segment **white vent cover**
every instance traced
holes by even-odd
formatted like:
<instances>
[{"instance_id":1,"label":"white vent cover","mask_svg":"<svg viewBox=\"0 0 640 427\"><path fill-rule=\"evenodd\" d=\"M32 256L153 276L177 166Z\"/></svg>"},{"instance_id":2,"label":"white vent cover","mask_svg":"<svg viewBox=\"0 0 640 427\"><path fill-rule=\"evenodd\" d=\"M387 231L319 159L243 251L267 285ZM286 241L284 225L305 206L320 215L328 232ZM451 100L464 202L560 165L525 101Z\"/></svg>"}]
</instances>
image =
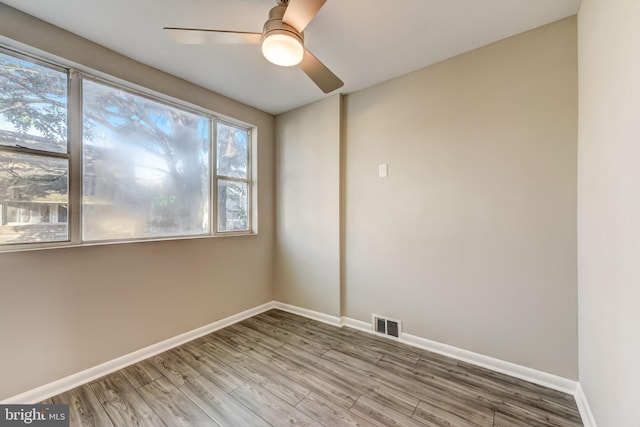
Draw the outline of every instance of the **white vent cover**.
<instances>
[{"instance_id":1,"label":"white vent cover","mask_svg":"<svg viewBox=\"0 0 640 427\"><path fill-rule=\"evenodd\" d=\"M396 338L399 338L401 331L401 321L399 320L375 314L372 314L372 322L373 330L381 334L389 336Z\"/></svg>"}]
</instances>

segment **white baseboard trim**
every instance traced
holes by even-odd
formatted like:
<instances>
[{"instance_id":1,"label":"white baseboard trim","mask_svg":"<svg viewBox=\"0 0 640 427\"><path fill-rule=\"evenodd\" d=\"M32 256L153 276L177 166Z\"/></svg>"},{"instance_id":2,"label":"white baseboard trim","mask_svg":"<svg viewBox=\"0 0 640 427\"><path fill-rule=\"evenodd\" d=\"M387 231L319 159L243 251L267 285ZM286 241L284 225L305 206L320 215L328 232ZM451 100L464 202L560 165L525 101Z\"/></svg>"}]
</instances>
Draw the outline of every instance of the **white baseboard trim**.
<instances>
[{"instance_id":1,"label":"white baseboard trim","mask_svg":"<svg viewBox=\"0 0 640 427\"><path fill-rule=\"evenodd\" d=\"M341 319L341 325L366 332L374 333L372 324L362 321L342 316Z\"/></svg>"},{"instance_id":2,"label":"white baseboard trim","mask_svg":"<svg viewBox=\"0 0 640 427\"><path fill-rule=\"evenodd\" d=\"M582 420L584 427L597 427L594 416L589 405L585 394L580 384L578 383L575 394L575 398Z\"/></svg>"},{"instance_id":3,"label":"white baseboard trim","mask_svg":"<svg viewBox=\"0 0 640 427\"><path fill-rule=\"evenodd\" d=\"M154 344L101 364L25 392L8 398L0 402L4 404L33 404L69 390L131 365L200 337L271 309L275 307L275 303L272 301L244 311Z\"/></svg>"},{"instance_id":4,"label":"white baseboard trim","mask_svg":"<svg viewBox=\"0 0 640 427\"><path fill-rule=\"evenodd\" d=\"M294 314L295 314L314 320L329 324L333 326L342 326L341 318L304 308L276 301L275 300L273 308L274 308Z\"/></svg>"},{"instance_id":5,"label":"white baseboard trim","mask_svg":"<svg viewBox=\"0 0 640 427\"><path fill-rule=\"evenodd\" d=\"M549 388L572 395L576 392L577 382L572 380L542 371L470 351L405 333L400 336L400 341L424 349L498 372L502 373Z\"/></svg>"},{"instance_id":6,"label":"white baseboard trim","mask_svg":"<svg viewBox=\"0 0 640 427\"><path fill-rule=\"evenodd\" d=\"M578 384L576 381L568 379L541 371L477 353L406 333L402 333L398 339L381 336L419 348L489 369L544 386L555 390L574 395ZM345 317L342 317L342 325L377 335L373 329L371 324L358 320Z\"/></svg>"},{"instance_id":7,"label":"white baseboard trim","mask_svg":"<svg viewBox=\"0 0 640 427\"><path fill-rule=\"evenodd\" d=\"M338 327L344 326L378 335L374 332L370 323L346 317L338 317L276 301L272 301L255 307L135 351L131 353L14 396L1 401L2 404L31 404L41 401L79 386L200 337L271 309L278 309ZM585 427L596 427L595 421L583 391L579 384L575 381L512 363L402 332L399 339L392 339L415 347L427 350L512 376L570 394L574 395Z\"/></svg>"}]
</instances>

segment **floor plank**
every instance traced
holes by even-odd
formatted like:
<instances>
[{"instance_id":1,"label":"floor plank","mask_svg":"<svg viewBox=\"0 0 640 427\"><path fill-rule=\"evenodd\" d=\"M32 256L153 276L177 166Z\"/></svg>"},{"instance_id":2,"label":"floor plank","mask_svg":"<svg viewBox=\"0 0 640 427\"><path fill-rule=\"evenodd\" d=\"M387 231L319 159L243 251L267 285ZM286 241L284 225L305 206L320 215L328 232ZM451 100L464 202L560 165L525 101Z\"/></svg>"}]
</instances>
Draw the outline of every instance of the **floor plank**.
<instances>
[{"instance_id":1,"label":"floor plank","mask_svg":"<svg viewBox=\"0 0 640 427\"><path fill-rule=\"evenodd\" d=\"M438 363L449 365L456 365L458 360L435 353L409 346L392 339L386 337L382 335L364 332L347 327L337 328L333 326L307 319L301 316L286 312L277 310L272 310L261 314L255 317L264 316L294 322L300 330L300 325L304 326L301 330L308 329L320 330L337 337L341 340L347 340L353 342L359 339L368 346L374 346L379 345L386 349L382 352L392 355L401 355L401 358L416 360L417 357L425 357L440 361Z\"/></svg>"},{"instance_id":2,"label":"floor plank","mask_svg":"<svg viewBox=\"0 0 640 427\"><path fill-rule=\"evenodd\" d=\"M506 401L501 405L497 406L496 410L507 415L512 418L530 425L534 427L576 427L584 425L580 422L565 418L562 414L558 414L551 412L534 409L528 406L512 402Z\"/></svg>"},{"instance_id":3,"label":"floor plank","mask_svg":"<svg viewBox=\"0 0 640 427\"><path fill-rule=\"evenodd\" d=\"M317 394L312 392L295 407L326 426L347 427L352 427L359 426L364 427L374 425L361 417L347 410L325 398Z\"/></svg>"},{"instance_id":4,"label":"floor plank","mask_svg":"<svg viewBox=\"0 0 640 427\"><path fill-rule=\"evenodd\" d=\"M171 381L174 385L178 387L185 384L184 383L188 380L192 379L200 375L197 371L192 368L183 360L178 356L175 350L170 350L152 357L150 360L154 367L165 377Z\"/></svg>"},{"instance_id":5,"label":"floor plank","mask_svg":"<svg viewBox=\"0 0 640 427\"><path fill-rule=\"evenodd\" d=\"M272 325L253 318L252 319L248 319L243 322L245 324L261 333L269 334L275 338L279 338L282 342L294 345L310 353L318 355L322 355L331 348L331 346L297 334L281 328L277 325Z\"/></svg>"},{"instance_id":6,"label":"floor plank","mask_svg":"<svg viewBox=\"0 0 640 427\"><path fill-rule=\"evenodd\" d=\"M561 404L577 413L579 412L574 397L571 395L536 384L520 380L511 376L465 362L460 361L456 364L459 368L494 380L503 383L521 388L532 392L542 397L546 397L553 400L558 403Z\"/></svg>"},{"instance_id":7,"label":"floor plank","mask_svg":"<svg viewBox=\"0 0 640 427\"><path fill-rule=\"evenodd\" d=\"M463 417L462 414L456 411L452 411L450 408L444 409L438 406L424 402L420 402L415 412L412 417L413 418L427 425L464 427L473 427L484 426L491 427L493 424L493 418L487 423L477 424L468 420L469 416Z\"/></svg>"},{"instance_id":8,"label":"floor plank","mask_svg":"<svg viewBox=\"0 0 640 427\"><path fill-rule=\"evenodd\" d=\"M249 382L235 390L230 394L248 408L265 420L272 426L292 426L319 427L323 426L291 405L254 383Z\"/></svg>"},{"instance_id":9,"label":"floor plank","mask_svg":"<svg viewBox=\"0 0 640 427\"><path fill-rule=\"evenodd\" d=\"M425 402L443 402L451 405L452 410L462 407L467 411L472 410L476 417L480 419L490 419L493 415L493 410L490 405L482 395L477 395L465 388L456 388L452 386L445 390L441 384L431 384L417 381L416 378L412 378L410 371L405 368L396 372L389 370L382 369L377 365L373 365L336 351L327 352L323 357L339 362L362 375L382 382L390 386L403 391Z\"/></svg>"},{"instance_id":10,"label":"floor plank","mask_svg":"<svg viewBox=\"0 0 640 427\"><path fill-rule=\"evenodd\" d=\"M529 387L530 382L522 385L523 381L511 383L507 383L495 380L494 378L483 375L479 375L459 367L443 368L431 366L426 367L419 363L416 369L421 372L429 372L467 385L503 400L508 401L527 408L534 412L549 412L556 413L569 421L580 421L577 405L572 408L563 403L531 391Z\"/></svg>"},{"instance_id":11,"label":"floor plank","mask_svg":"<svg viewBox=\"0 0 640 427\"><path fill-rule=\"evenodd\" d=\"M367 361L375 363L384 355L371 350L366 346L359 345L351 343L349 335L340 334L340 329L333 327L334 331L331 327L318 322L299 323L290 320L296 317L291 317L288 313L280 312L275 313L272 311L265 313L268 316L276 316L276 318L282 320L280 326L299 334L307 338L328 346L332 349L336 349L342 352Z\"/></svg>"},{"instance_id":12,"label":"floor plank","mask_svg":"<svg viewBox=\"0 0 640 427\"><path fill-rule=\"evenodd\" d=\"M223 340L212 338L202 346L212 353L217 354L223 360L227 360L227 356L233 359L227 362L234 368L238 370L251 380L294 406L310 392L306 382L294 381L288 373L269 365L269 363L263 363L264 359L257 359L249 354L241 350L241 346L235 345L231 345Z\"/></svg>"},{"instance_id":13,"label":"floor plank","mask_svg":"<svg viewBox=\"0 0 640 427\"><path fill-rule=\"evenodd\" d=\"M213 420L209 417L180 391L171 381L163 377L141 387L138 391L160 418L166 420L171 420L171 425L188 427L199 426L214 425Z\"/></svg>"},{"instance_id":14,"label":"floor plank","mask_svg":"<svg viewBox=\"0 0 640 427\"><path fill-rule=\"evenodd\" d=\"M306 364L335 377L340 378L348 383L353 389L374 399L385 402L386 405L406 415L411 416L415 409L418 403L418 399L401 390L390 387L383 383L357 374L330 360L321 358L304 352L288 344L286 344L275 351L284 358L292 357Z\"/></svg>"},{"instance_id":15,"label":"floor plank","mask_svg":"<svg viewBox=\"0 0 640 427\"><path fill-rule=\"evenodd\" d=\"M148 405L121 373L117 372L92 382L91 387L102 406L116 426L123 426L134 425L144 427L148 426L151 427L163 426L165 424Z\"/></svg>"},{"instance_id":16,"label":"floor plank","mask_svg":"<svg viewBox=\"0 0 640 427\"><path fill-rule=\"evenodd\" d=\"M106 426L114 426L110 418L100 403L89 385L84 385L53 397L50 401L54 404L69 404L69 424L73 426L86 427L93 426L97 427Z\"/></svg>"},{"instance_id":17,"label":"floor plank","mask_svg":"<svg viewBox=\"0 0 640 427\"><path fill-rule=\"evenodd\" d=\"M244 406L222 389L205 377L199 377L189 381L184 385L180 387L180 390L218 424L224 426L269 427L268 423Z\"/></svg>"},{"instance_id":18,"label":"floor plank","mask_svg":"<svg viewBox=\"0 0 640 427\"><path fill-rule=\"evenodd\" d=\"M365 396L361 396L349 411L363 418L374 425L383 427L388 426L417 427L423 427L429 424L424 424L389 408L378 402Z\"/></svg>"},{"instance_id":19,"label":"floor plank","mask_svg":"<svg viewBox=\"0 0 640 427\"><path fill-rule=\"evenodd\" d=\"M261 344L267 347L272 348L276 348L282 345L283 341L272 337L269 335L259 332L254 329L249 327L242 323L237 323L224 329L219 333L230 333L235 334L240 333L248 336L252 338L256 343Z\"/></svg>"},{"instance_id":20,"label":"floor plank","mask_svg":"<svg viewBox=\"0 0 640 427\"><path fill-rule=\"evenodd\" d=\"M496 427L531 427L531 424L526 423L512 418L508 416L498 412L495 413L495 418L493 426Z\"/></svg>"},{"instance_id":21,"label":"floor plank","mask_svg":"<svg viewBox=\"0 0 640 427\"><path fill-rule=\"evenodd\" d=\"M254 360L262 364L311 390L315 391L346 408L349 408L357 399L359 392L345 383L339 378L333 377L317 369L314 369L298 361L287 358L283 358L272 350L264 347L247 339L240 335L234 335L230 337L226 337L227 342L225 345L237 348Z\"/></svg>"},{"instance_id":22,"label":"floor plank","mask_svg":"<svg viewBox=\"0 0 640 427\"><path fill-rule=\"evenodd\" d=\"M122 369L122 373L133 386L137 388L150 383L163 376L147 359L140 362Z\"/></svg>"},{"instance_id":23,"label":"floor plank","mask_svg":"<svg viewBox=\"0 0 640 427\"><path fill-rule=\"evenodd\" d=\"M206 377L228 393L247 381L248 379L242 375L236 372L231 368L215 359L199 346L188 343L175 349L174 353L182 359L191 367L201 375Z\"/></svg>"},{"instance_id":24,"label":"floor plank","mask_svg":"<svg viewBox=\"0 0 640 427\"><path fill-rule=\"evenodd\" d=\"M434 386L440 389L454 394L477 399L495 410L500 410L513 417L519 416L526 420L541 422L553 422L560 426L569 426L580 425L578 420L574 419L574 414L568 414L564 408L558 410L557 405L547 405L545 401L539 398L535 399L529 398L523 390L517 388L507 389L499 389L492 383L468 376L456 374L455 369L447 369L437 366L431 366L427 369L423 366L407 366L386 360L382 360L377 364L386 371L392 372L406 379L414 381L430 386Z\"/></svg>"}]
</instances>

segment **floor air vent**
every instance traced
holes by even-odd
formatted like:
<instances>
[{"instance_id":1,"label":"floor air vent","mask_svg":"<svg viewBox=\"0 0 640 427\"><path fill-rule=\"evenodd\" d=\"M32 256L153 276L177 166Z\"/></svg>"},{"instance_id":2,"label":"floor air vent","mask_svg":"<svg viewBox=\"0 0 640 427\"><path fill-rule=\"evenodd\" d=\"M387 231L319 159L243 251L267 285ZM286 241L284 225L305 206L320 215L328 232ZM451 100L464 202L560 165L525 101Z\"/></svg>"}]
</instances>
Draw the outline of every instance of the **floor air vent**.
<instances>
[{"instance_id":1,"label":"floor air vent","mask_svg":"<svg viewBox=\"0 0 640 427\"><path fill-rule=\"evenodd\" d=\"M379 333L397 338L399 338L401 327L401 323L399 320L387 318L374 314L373 315L373 326L375 331Z\"/></svg>"}]
</instances>

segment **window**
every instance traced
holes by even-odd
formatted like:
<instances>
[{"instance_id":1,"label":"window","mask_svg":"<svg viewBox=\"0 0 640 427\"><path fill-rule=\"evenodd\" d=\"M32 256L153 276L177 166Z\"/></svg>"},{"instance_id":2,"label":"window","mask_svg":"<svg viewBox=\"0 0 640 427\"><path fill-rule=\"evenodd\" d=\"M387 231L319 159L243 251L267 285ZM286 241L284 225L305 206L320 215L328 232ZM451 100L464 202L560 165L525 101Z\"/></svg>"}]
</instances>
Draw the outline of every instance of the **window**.
<instances>
[{"instance_id":1,"label":"window","mask_svg":"<svg viewBox=\"0 0 640 427\"><path fill-rule=\"evenodd\" d=\"M235 123L219 121L213 114L181 105L7 51L0 50L0 245L63 242L71 243L115 241L202 236L210 236L216 233L233 234L252 232L252 213L251 130Z\"/></svg>"},{"instance_id":2,"label":"window","mask_svg":"<svg viewBox=\"0 0 640 427\"><path fill-rule=\"evenodd\" d=\"M250 186L249 154L248 145L250 138L249 131L227 124L219 122L217 126L217 192L218 196L217 217L217 232L245 231L249 230L250 224L249 212Z\"/></svg>"},{"instance_id":3,"label":"window","mask_svg":"<svg viewBox=\"0 0 640 427\"><path fill-rule=\"evenodd\" d=\"M83 157L82 236L84 241L199 235L209 233L210 175L209 155L211 118L173 107L139 95L85 78L83 84Z\"/></svg>"},{"instance_id":4,"label":"window","mask_svg":"<svg viewBox=\"0 0 640 427\"><path fill-rule=\"evenodd\" d=\"M65 241L69 239L67 215L59 215L68 209L69 182L69 154L67 138L67 109L68 75L66 71L0 52L0 244Z\"/></svg>"}]
</instances>

